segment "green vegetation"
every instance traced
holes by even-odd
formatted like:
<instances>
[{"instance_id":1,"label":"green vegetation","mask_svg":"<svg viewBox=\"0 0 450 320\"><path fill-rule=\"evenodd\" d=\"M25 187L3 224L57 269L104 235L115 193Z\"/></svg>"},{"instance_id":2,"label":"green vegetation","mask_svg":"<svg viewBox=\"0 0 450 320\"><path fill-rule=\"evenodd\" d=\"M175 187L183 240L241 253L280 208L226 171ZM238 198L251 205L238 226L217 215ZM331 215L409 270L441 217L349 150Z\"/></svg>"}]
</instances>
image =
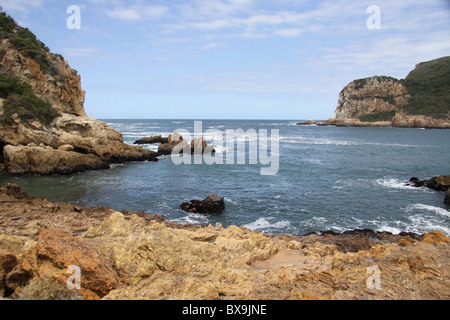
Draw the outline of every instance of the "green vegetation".
<instances>
[{"instance_id":1,"label":"green vegetation","mask_svg":"<svg viewBox=\"0 0 450 320\"><path fill-rule=\"evenodd\" d=\"M401 82L406 86L408 92L411 96L407 105L402 108L404 112L411 115L424 115L439 119L450 119L450 57L445 57L427 62L421 63Z\"/></svg>"},{"instance_id":2,"label":"green vegetation","mask_svg":"<svg viewBox=\"0 0 450 320\"><path fill-rule=\"evenodd\" d=\"M27 120L38 121L44 124L48 124L56 117L60 115L58 111L52 107L50 103L35 96L32 92L31 86L25 82L21 82L18 78L5 76L0 74L0 97L7 100L3 101L3 120L10 124L13 121L12 116L16 113L21 120Z\"/></svg>"},{"instance_id":3,"label":"green vegetation","mask_svg":"<svg viewBox=\"0 0 450 320\"><path fill-rule=\"evenodd\" d=\"M393 111L384 112L380 112L363 115L358 117L359 120L365 122L369 122L388 121L392 121L392 120L396 114L396 110L391 110Z\"/></svg>"},{"instance_id":4,"label":"green vegetation","mask_svg":"<svg viewBox=\"0 0 450 320\"><path fill-rule=\"evenodd\" d=\"M29 29L18 26L14 19L9 16L4 12L0 12L0 40L9 39L9 41L17 50L25 52L29 56L39 62L41 70L45 73L48 73L54 76L57 76L57 69L54 65L48 58L48 54L50 50L46 45L36 38L36 37ZM1 53L1 59L5 52Z\"/></svg>"},{"instance_id":5,"label":"green vegetation","mask_svg":"<svg viewBox=\"0 0 450 320\"><path fill-rule=\"evenodd\" d=\"M376 76L374 77L366 78L354 80L355 84L355 89L358 90L363 88L367 85L367 81L370 79L375 78L379 81L385 81L389 80L394 81L398 81L398 80L392 77L384 76Z\"/></svg>"}]
</instances>

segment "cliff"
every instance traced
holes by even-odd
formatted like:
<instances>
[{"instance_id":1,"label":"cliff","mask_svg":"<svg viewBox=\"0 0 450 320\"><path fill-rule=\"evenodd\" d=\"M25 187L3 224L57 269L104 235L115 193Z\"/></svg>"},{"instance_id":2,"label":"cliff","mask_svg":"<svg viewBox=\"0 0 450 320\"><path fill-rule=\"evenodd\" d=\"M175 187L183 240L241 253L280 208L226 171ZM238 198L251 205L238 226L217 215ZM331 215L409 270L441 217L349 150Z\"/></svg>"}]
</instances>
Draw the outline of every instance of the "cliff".
<instances>
[{"instance_id":1,"label":"cliff","mask_svg":"<svg viewBox=\"0 0 450 320\"><path fill-rule=\"evenodd\" d=\"M438 231L420 236L413 234L392 235L386 232L377 233L369 230L359 230L338 234L332 232L302 236L286 235L273 236L239 227L181 225L166 221L161 217L125 211L121 213L108 208L98 207L79 207L65 203L57 203L25 194L15 185L6 185L0 189L0 295L13 299L170 299L174 300L295 299L450 299L450 239ZM73 283L73 266L79 267L80 287L70 289L66 283Z\"/></svg>"},{"instance_id":2,"label":"cliff","mask_svg":"<svg viewBox=\"0 0 450 320\"><path fill-rule=\"evenodd\" d=\"M84 107L85 93L81 86L81 77L61 55L54 54L27 29L17 25L12 18L0 11L0 169L13 174L40 174L69 173L87 170L108 168L110 163L130 161L156 160L156 154L144 149L127 145L123 141L121 133L114 130L104 123L87 116Z\"/></svg>"},{"instance_id":3,"label":"cliff","mask_svg":"<svg viewBox=\"0 0 450 320\"><path fill-rule=\"evenodd\" d=\"M330 119L321 123L323 125L352 126L383 126L437 128L450 128L450 56L418 64L403 81L391 77L379 76L352 81L340 92L338 105L334 114Z\"/></svg>"}]
</instances>

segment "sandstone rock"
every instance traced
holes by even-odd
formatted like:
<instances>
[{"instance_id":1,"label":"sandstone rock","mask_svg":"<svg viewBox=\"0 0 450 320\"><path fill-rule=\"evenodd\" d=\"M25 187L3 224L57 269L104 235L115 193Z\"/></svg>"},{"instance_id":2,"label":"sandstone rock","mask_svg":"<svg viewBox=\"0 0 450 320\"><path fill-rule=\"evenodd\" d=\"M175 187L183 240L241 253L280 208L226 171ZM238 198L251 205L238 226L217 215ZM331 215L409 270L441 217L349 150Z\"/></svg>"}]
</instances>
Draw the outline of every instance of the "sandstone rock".
<instances>
[{"instance_id":1,"label":"sandstone rock","mask_svg":"<svg viewBox=\"0 0 450 320\"><path fill-rule=\"evenodd\" d=\"M5 50L2 60L1 71L5 75L18 77L21 81L25 81L30 84L35 94L39 97L45 98L54 107L63 113L69 113L79 116L86 115L83 105L85 98L85 93L81 86L81 77L68 65L67 61L61 59L48 53L46 58L53 64L58 71L58 80L51 75L43 72L38 61L25 53L17 51L8 41L2 41L0 45L0 49Z\"/></svg>"},{"instance_id":2,"label":"sandstone rock","mask_svg":"<svg viewBox=\"0 0 450 320\"><path fill-rule=\"evenodd\" d=\"M359 117L369 114L395 111L405 104L408 98L406 88L396 79L389 77L372 77L353 81L340 92L338 105L332 118L326 121L321 124L344 126L351 125L357 126L372 125L378 125L383 126L390 125L392 121L386 121L378 123L370 123L362 122Z\"/></svg>"},{"instance_id":3,"label":"sandstone rock","mask_svg":"<svg viewBox=\"0 0 450 320\"><path fill-rule=\"evenodd\" d=\"M75 150L76 149L72 146L73 145L65 144L60 146L59 145L58 150L63 151L65 151L70 152Z\"/></svg>"},{"instance_id":4,"label":"sandstone rock","mask_svg":"<svg viewBox=\"0 0 450 320\"><path fill-rule=\"evenodd\" d=\"M201 201L197 200L192 200L188 202L180 204L180 208L185 211L192 213L211 214L215 214L222 213L225 209L225 205L224 198L219 196L215 194L210 194L207 198Z\"/></svg>"},{"instance_id":5,"label":"sandstone rock","mask_svg":"<svg viewBox=\"0 0 450 320\"><path fill-rule=\"evenodd\" d=\"M158 149L158 154L163 155L170 155L172 152L174 147L180 144L180 143L184 143L183 144L180 148L181 151L187 143L187 142L183 140L183 137L176 131L174 131L168 138L166 143L161 144Z\"/></svg>"},{"instance_id":6,"label":"sandstone rock","mask_svg":"<svg viewBox=\"0 0 450 320\"><path fill-rule=\"evenodd\" d=\"M202 154L206 152L209 153L215 153L215 148L214 150L213 146L208 146L206 141L204 137L203 136L200 138L195 138L191 141L190 146L191 150L191 154Z\"/></svg>"},{"instance_id":7,"label":"sandstone rock","mask_svg":"<svg viewBox=\"0 0 450 320\"><path fill-rule=\"evenodd\" d=\"M39 147L28 147L22 146L17 147L9 145L4 147L5 165L8 172L14 174L36 174L45 175L57 173L65 174L82 171L104 169L109 168L109 165L103 161L98 156L91 154L81 154L74 152L70 152Z\"/></svg>"},{"instance_id":8,"label":"sandstone rock","mask_svg":"<svg viewBox=\"0 0 450 320\"><path fill-rule=\"evenodd\" d=\"M175 145L183 141L183 136L182 138L181 134L176 131L175 131L170 135L169 135L168 139L168 143L174 145Z\"/></svg>"},{"instance_id":9,"label":"sandstone rock","mask_svg":"<svg viewBox=\"0 0 450 320\"><path fill-rule=\"evenodd\" d=\"M43 229L39 235L37 245L37 253L41 263L39 274L39 278L48 278L52 277L65 285L68 277L67 270L70 266L78 266L81 270L81 291L84 296L93 298L106 296L112 290L121 286L120 279L106 259L101 257L96 250L81 238L73 236L61 231Z\"/></svg>"},{"instance_id":10,"label":"sandstone rock","mask_svg":"<svg viewBox=\"0 0 450 320\"><path fill-rule=\"evenodd\" d=\"M42 125L41 123L37 121L33 121L30 125L31 128L35 130L39 130L42 129Z\"/></svg>"},{"instance_id":11,"label":"sandstone rock","mask_svg":"<svg viewBox=\"0 0 450 320\"><path fill-rule=\"evenodd\" d=\"M419 237L376 232L369 230L357 230L340 234L335 233L311 234L306 236L284 235L269 235L236 226L224 227L181 225L159 219L148 220L128 212L124 214L99 208L84 208L74 212L74 206L24 195L15 187L0 188L0 248L1 256L12 262L7 270L14 264L11 254L17 258L17 263L6 275L7 293L15 292L10 298L33 299L133 299L188 299L260 300L269 299L390 299L397 300L450 299L449 287L450 239L440 232L432 232ZM68 290L65 284L68 278L67 267L78 264L81 268L81 290ZM42 225L37 235L28 228L22 229L19 224L11 229L11 217L24 217ZM82 223L88 222L92 227L81 236L74 234L76 217ZM379 289L371 286L370 278L377 275L372 270L379 270ZM45 229L46 225L67 231ZM22 230L21 236L7 235ZM62 222L67 215L70 225ZM61 214L56 210L60 206Z\"/></svg>"}]
</instances>

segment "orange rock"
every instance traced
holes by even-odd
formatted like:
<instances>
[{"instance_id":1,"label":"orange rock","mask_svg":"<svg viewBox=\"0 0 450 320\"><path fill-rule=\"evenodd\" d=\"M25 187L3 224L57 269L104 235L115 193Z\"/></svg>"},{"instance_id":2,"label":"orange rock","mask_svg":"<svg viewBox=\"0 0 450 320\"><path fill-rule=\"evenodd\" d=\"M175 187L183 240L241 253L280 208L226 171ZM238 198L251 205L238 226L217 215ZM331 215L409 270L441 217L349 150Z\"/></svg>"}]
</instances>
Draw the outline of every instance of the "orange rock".
<instances>
[{"instance_id":1,"label":"orange rock","mask_svg":"<svg viewBox=\"0 0 450 320\"><path fill-rule=\"evenodd\" d=\"M45 274L53 270L50 268L40 268L40 277L55 276L61 280L66 281L70 274L65 273L66 277L60 278L63 273L71 266L78 266L81 270L81 293L87 298L95 297L92 293L99 297L103 297L112 290L121 287L121 282L112 267L108 264L106 259L102 258L92 247L79 237L73 236L62 231L51 230L43 229L39 235L37 245L37 249L38 255L42 260L51 262L52 266L59 270L58 274Z\"/></svg>"},{"instance_id":2,"label":"orange rock","mask_svg":"<svg viewBox=\"0 0 450 320\"><path fill-rule=\"evenodd\" d=\"M433 244L442 244L446 243L450 241L450 239L443 234L443 233L439 231L434 231L436 232L431 232L424 235L423 242Z\"/></svg>"}]
</instances>

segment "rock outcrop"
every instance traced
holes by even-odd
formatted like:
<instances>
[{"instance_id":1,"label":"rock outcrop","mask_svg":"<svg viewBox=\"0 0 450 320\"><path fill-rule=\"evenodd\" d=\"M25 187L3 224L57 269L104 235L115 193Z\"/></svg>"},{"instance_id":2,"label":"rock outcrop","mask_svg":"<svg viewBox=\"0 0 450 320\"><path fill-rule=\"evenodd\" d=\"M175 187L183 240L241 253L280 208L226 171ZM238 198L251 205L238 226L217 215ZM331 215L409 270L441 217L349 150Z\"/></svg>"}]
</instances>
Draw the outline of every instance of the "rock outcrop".
<instances>
[{"instance_id":1,"label":"rock outcrop","mask_svg":"<svg viewBox=\"0 0 450 320\"><path fill-rule=\"evenodd\" d=\"M414 186L416 187L420 187L424 186L431 189L438 191L442 191L446 192L450 187L450 175L446 175L442 176L437 176L432 178L428 180L421 180L415 177L412 177L409 182Z\"/></svg>"},{"instance_id":2,"label":"rock outcrop","mask_svg":"<svg viewBox=\"0 0 450 320\"><path fill-rule=\"evenodd\" d=\"M163 144L168 143L168 138L165 138L160 135L157 136L147 137L141 139L134 142L134 144L140 145L147 144L154 144L159 143Z\"/></svg>"},{"instance_id":3,"label":"rock outcrop","mask_svg":"<svg viewBox=\"0 0 450 320\"><path fill-rule=\"evenodd\" d=\"M184 140L180 133L175 131L167 138L163 138L159 136L144 138L135 142L135 144L139 144L143 142L151 144L152 143L161 143L158 148L158 155L170 155L176 146L179 153L184 153L184 152L192 154L201 154L205 152L215 153L215 150L213 146L208 146L206 141L204 137L198 138L193 139L190 144Z\"/></svg>"},{"instance_id":4,"label":"rock outcrop","mask_svg":"<svg viewBox=\"0 0 450 320\"><path fill-rule=\"evenodd\" d=\"M353 126L383 126L406 127L435 128L450 128L450 97L449 93L450 67L450 57L446 57L419 64L403 81L391 77L377 76L353 81L340 92L338 105L334 114L329 120L323 121L320 125Z\"/></svg>"},{"instance_id":5,"label":"rock outcrop","mask_svg":"<svg viewBox=\"0 0 450 320\"><path fill-rule=\"evenodd\" d=\"M182 210L190 213L211 214L218 214L222 213L225 209L225 205L224 198L219 196L216 194L210 194L203 201L197 200L193 200L181 204L180 207Z\"/></svg>"},{"instance_id":6,"label":"rock outcrop","mask_svg":"<svg viewBox=\"0 0 450 320\"><path fill-rule=\"evenodd\" d=\"M386 126L390 125L397 109L407 103L407 93L406 89L398 80L388 77L375 77L353 81L340 92L338 106L332 118L321 124L331 124L341 126L351 125L356 126L365 126L369 124L373 125ZM365 121L371 115L379 115L377 121Z\"/></svg>"},{"instance_id":7,"label":"rock outcrop","mask_svg":"<svg viewBox=\"0 0 450 320\"><path fill-rule=\"evenodd\" d=\"M10 31L10 35L0 38L0 74L7 79L11 79L23 87L29 87L30 92L37 98L49 103L50 109L57 112L58 116L53 118L50 123L43 123L38 119L29 119L29 115L22 117L12 111L9 120L1 106L11 97L1 99L0 110L0 168L12 174L39 174L68 173L93 169L101 169L106 168L112 163L131 161L157 160L156 153L137 147L126 145L123 141L121 133L112 129L105 123L87 116L84 109L85 93L81 86L81 78L76 71L69 66L68 62L59 55L43 50L36 56L26 50L21 50L12 43L13 36L25 32L29 39L35 36L25 29L15 25ZM0 19L9 19L5 14L1 13Z\"/></svg>"},{"instance_id":8,"label":"rock outcrop","mask_svg":"<svg viewBox=\"0 0 450 320\"><path fill-rule=\"evenodd\" d=\"M447 175L443 176L437 176L432 178L428 180L421 180L416 177L412 177L409 181L408 185L410 185L416 187L426 187L437 191L446 192L445 199L444 197L444 202L446 205L450 205L450 175Z\"/></svg>"},{"instance_id":9,"label":"rock outcrop","mask_svg":"<svg viewBox=\"0 0 450 320\"><path fill-rule=\"evenodd\" d=\"M419 236L407 234L395 235L364 230L341 234L327 233L301 236L287 235L273 236L237 227L181 225L150 217L145 218L131 212L121 213L105 208L83 208L29 196L13 185L0 188L0 293L11 299L170 299L175 300L248 299L252 300L277 299L403 299L437 299L448 300L450 296L450 239L438 231ZM80 268L80 289L68 287L74 266Z\"/></svg>"}]
</instances>

